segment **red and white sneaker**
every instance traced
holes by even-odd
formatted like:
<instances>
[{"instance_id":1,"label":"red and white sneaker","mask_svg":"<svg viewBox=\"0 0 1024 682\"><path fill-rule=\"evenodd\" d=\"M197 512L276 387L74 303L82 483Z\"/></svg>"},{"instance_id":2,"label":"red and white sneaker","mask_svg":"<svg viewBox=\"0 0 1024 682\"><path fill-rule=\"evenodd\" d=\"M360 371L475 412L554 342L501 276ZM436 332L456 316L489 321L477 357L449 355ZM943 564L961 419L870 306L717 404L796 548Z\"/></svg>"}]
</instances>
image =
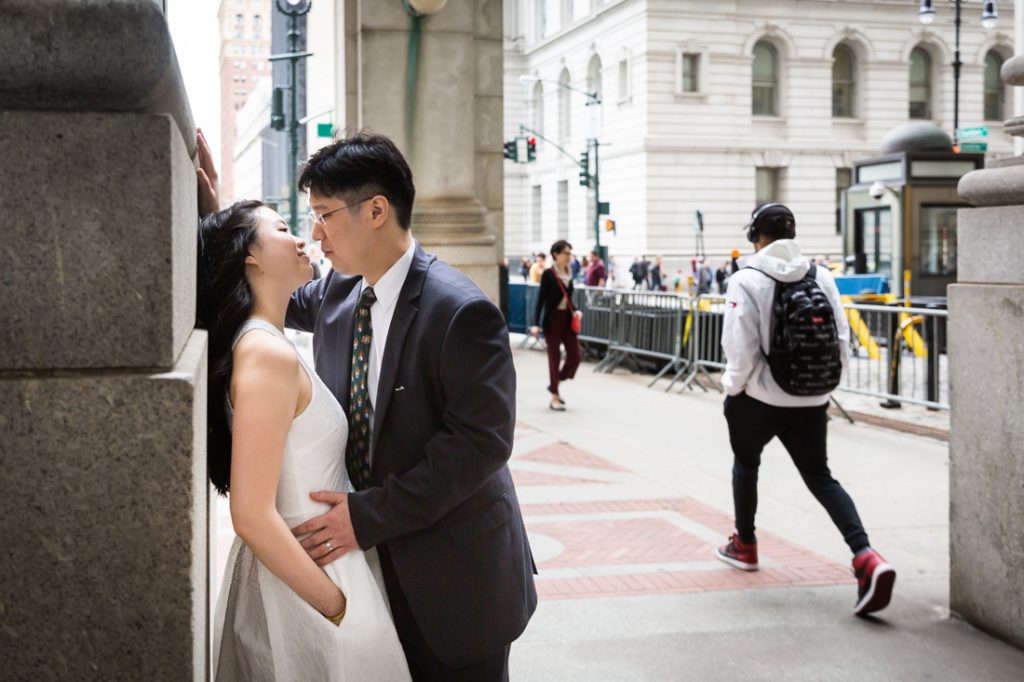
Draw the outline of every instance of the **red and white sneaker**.
<instances>
[{"instance_id":1,"label":"red and white sneaker","mask_svg":"<svg viewBox=\"0 0 1024 682\"><path fill-rule=\"evenodd\" d=\"M748 544L742 541L735 532L730 538L729 542L716 550L716 558L736 568L747 571L755 571L759 568L758 564L757 543Z\"/></svg>"},{"instance_id":2,"label":"red and white sneaker","mask_svg":"<svg viewBox=\"0 0 1024 682\"><path fill-rule=\"evenodd\" d=\"M855 615L866 615L884 609L890 602L896 577L896 570L885 561L879 553L872 549L868 549L854 557L852 564L854 573L858 581L858 599L854 609Z\"/></svg>"}]
</instances>

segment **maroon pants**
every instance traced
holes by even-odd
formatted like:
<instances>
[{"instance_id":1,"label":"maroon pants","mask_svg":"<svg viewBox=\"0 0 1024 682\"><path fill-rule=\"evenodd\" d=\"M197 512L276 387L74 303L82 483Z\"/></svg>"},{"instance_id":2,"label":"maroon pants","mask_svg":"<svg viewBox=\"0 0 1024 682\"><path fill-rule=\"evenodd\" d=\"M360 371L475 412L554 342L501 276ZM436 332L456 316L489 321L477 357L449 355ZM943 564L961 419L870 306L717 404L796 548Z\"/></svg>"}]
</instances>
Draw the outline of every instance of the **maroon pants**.
<instances>
[{"instance_id":1,"label":"maroon pants","mask_svg":"<svg viewBox=\"0 0 1024 682\"><path fill-rule=\"evenodd\" d=\"M559 382L573 378L580 363L580 352L577 334L572 331L571 324L572 314L567 310L554 310L544 329L548 355L550 384L548 390L553 394L558 394ZM562 344L566 351L565 364L559 369Z\"/></svg>"}]
</instances>

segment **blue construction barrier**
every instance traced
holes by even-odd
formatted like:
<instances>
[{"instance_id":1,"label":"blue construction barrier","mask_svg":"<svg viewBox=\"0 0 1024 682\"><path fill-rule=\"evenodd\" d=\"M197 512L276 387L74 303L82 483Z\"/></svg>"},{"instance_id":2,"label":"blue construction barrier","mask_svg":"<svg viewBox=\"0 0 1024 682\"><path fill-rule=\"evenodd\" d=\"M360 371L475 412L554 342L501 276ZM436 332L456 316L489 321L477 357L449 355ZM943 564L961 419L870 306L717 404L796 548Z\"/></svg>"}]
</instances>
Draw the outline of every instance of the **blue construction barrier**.
<instances>
[{"instance_id":1,"label":"blue construction barrier","mask_svg":"<svg viewBox=\"0 0 1024 682\"><path fill-rule=\"evenodd\" d=\"M509 331L517 333L527 333L532 323L538 286L520 282L510 282L508 286L508 316L507 320Z\"/></svg>"},{"instance_id":2,"label":"blue construction barrier","mask_svg":"<svg viewBox=\"0 0 1024 682\"><path fill-rule=\"evenodd\" d=\"M881 294L890 293L888 275L872 274L861 274L859 275L843 275L834 277L840 295L856 296L862 294Z\"/></svg>"}]
</instances>

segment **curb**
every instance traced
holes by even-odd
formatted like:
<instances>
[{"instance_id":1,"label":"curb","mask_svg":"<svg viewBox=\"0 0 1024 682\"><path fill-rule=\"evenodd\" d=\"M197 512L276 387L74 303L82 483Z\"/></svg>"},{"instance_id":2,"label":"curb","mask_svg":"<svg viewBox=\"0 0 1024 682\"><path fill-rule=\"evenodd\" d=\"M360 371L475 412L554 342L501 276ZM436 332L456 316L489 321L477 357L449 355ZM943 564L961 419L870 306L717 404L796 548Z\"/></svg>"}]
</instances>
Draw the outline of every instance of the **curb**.
<instances>
[{"instance_id":1,"label":"curb","mask_svg":"<svg viewBox=\"0 0 1024 682\"><path fill-rule=\"evenodd\" d=\"M949 430L940 428L916 424L909 422L885 417L874 414L851 410L845 411L856 421L905 433L927 437L947 443L949 439ZM832 405L827 413L832 416L842 419L844 415Z\"/></svg>"}]
</instances>

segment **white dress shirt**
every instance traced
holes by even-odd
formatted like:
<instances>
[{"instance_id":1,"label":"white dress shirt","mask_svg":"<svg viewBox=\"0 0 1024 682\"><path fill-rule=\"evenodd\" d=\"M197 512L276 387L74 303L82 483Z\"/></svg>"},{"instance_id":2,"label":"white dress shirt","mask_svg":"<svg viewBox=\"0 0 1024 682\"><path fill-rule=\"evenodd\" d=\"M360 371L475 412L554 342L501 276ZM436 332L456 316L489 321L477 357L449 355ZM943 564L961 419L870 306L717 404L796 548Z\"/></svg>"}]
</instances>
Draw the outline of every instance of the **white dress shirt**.
<instances>
[{"instance_id":1,"label":"white dress shirt","mask_svg":"<svg viewBox=\"0 0 1024 682\"><path fill-rule=\"evenodd\" d=\"M376 404L378 380L389 330L397 301L410 269L416 251L416 243L414 239L409 248L380 278L372 287L377 299L370 309L372 332L371 350L368 368L368 390L371 407L375 408ZM364 277L360 286L360 295L365 288L371 286Z\"/></svg>"}]
</instances>

